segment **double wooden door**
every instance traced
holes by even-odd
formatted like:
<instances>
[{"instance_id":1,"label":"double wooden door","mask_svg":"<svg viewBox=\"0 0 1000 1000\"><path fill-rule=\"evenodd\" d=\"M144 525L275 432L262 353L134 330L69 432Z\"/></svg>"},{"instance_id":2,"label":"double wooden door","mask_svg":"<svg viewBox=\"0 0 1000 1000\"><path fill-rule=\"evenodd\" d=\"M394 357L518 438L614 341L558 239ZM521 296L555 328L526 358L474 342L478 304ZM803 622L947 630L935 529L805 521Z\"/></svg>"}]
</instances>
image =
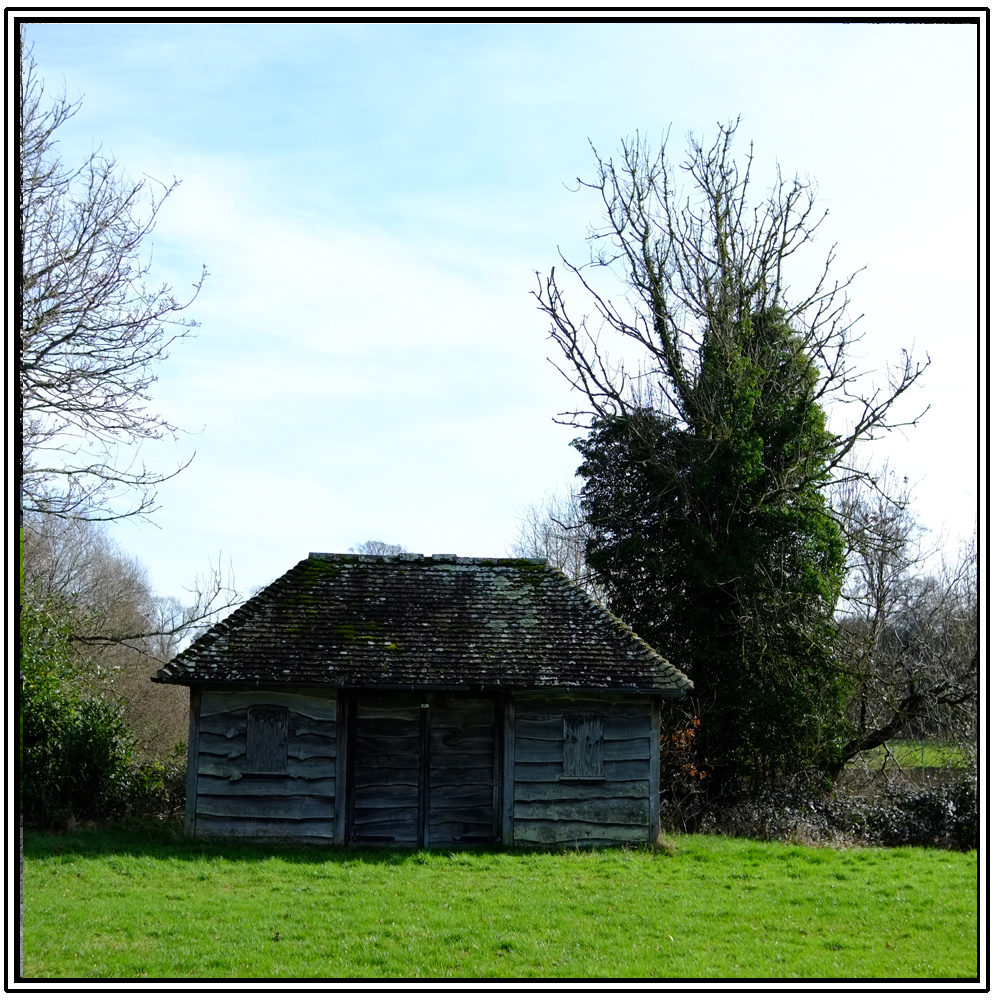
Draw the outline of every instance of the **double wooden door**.
<instances>
[{"instance_id":1,"label":"double wooden door","mask_svg":"<svg viewBox=\"0 0 1000 1000\"><path fill-rule=\"evenodd\" d=\"M498 703L495 698L445 693L358 693L352 696L349 711L349 738L347 839L353 843L388 843L417 846L493 841L500 838L499 810L500 770Z\"/></svg>"}]
</instances>

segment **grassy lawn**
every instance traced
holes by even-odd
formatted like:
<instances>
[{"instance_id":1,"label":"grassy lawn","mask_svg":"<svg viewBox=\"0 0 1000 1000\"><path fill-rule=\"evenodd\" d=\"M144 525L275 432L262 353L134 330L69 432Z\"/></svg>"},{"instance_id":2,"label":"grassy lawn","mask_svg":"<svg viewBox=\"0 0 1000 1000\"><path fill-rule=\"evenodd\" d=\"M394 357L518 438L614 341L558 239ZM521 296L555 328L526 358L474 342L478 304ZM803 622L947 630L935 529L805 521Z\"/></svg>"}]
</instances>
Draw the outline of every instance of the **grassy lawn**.
<instances>
[{"instance_id":1,"label":"grassy lawn","mask_svg":"<svg viewBox=\"0 0 1000 1000\"><path fill-rule=\"evenodd\" d=\"M811 978L945 978L977 976L977 855L923 849L817 849L706 836L679 836L673 855L623 849L553 853L462 851L447 853L194 844L164 832L78 831L62 836L25 833L24 971L28 978L150 977L155 978L487 978Z\"/></svg>"},{"instance_id":2,"label":"grassy lawn","mask_svg":"<svg viewBox=\"0 0 1000 1000\"><path fill-rule=\"evenodd\" d=\"M929 768L961 768L966 766L966 761L958 748L951 745L929 741L890 741L883 746L864 755L865 765L875 770L893 761L897 766L904 769L924 767Z\"/></svg>"}]
</instances>

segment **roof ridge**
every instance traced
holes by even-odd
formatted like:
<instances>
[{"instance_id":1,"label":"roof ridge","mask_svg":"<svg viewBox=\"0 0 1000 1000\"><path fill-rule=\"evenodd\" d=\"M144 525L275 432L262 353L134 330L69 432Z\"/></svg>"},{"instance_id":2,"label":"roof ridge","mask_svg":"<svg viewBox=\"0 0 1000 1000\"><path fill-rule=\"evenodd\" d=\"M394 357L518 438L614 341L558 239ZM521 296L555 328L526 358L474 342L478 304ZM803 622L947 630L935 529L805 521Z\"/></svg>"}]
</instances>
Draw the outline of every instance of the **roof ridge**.
<instances>
[{"instance_id":1,"label":"roof ridge","mask_svg":"<svg viewBox=\"0 0 1000 1000\"><path fill-rule=\"evenodd\" d=\"M545 558L525 557L475 556L462 556L452 553L436 553L429 555L421 553L375 554L357 553L315 552L311 551L306 559L330 562L342 561L353 564L364 563L424 562L443 563L453 563L465 565L496 565L507 566L530 565L549 565Z\"/></svg>"}]
</instances>

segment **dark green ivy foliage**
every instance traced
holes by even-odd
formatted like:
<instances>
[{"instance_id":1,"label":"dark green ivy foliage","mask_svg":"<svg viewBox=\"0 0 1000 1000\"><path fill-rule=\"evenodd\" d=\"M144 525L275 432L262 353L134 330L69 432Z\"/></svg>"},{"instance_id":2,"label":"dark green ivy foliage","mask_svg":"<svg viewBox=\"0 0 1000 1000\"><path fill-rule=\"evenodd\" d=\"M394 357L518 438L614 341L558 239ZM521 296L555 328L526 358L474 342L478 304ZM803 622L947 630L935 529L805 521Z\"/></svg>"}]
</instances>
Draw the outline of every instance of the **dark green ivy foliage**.
<instances>
[{"instance_id":1,"label":"dark green ivy foliage","mask_svg":"<svg viewBox=\"0 0 1000 1000\"><path fill-rule=\"evenodd\" d=\"M844 574L844 542L823 493L834 441L815 395L817 376L783 312L775 307L728 322L722 332L711 322L700 347L698 377L680 405L680 419L651 406L595 417L587 436L574 442L581 455L582 501L591 532L586 559L607 593L610 609L691 676L700 705L701 755L721 786L751 788L791 774L827 769L839 742L847 687L834 655L834 609Z\"/></svg>"}]
</instances>

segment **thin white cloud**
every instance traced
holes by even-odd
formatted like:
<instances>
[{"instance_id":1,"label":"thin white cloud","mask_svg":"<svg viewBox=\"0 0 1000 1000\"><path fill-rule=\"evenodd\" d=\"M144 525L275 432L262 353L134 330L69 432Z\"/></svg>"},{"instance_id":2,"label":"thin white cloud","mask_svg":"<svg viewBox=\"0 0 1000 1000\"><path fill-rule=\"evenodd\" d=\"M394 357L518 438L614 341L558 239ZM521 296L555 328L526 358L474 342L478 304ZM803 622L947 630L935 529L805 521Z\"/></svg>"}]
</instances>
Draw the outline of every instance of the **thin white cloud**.
<instances>
[{"instance_id":1,"label":"thin white cloud","mask_svg":"<svg viewBox=\"0 0 1000 1000\"><path fill-rule=\"evenodd\" d=\"M821 240L837 242L844 272L867 265L855 288L853 312L865 314L864 366L876 370L911 343L934 356L922 398L935 407L917 430L896 437L883 451L918 487L919 512L933 526L950 517L960 535L976 510L975 57L973 29L959 26L827 25L33 25L41 69L86 97L63 146L69 159L100 141L133 173L184 180L164 211L155 246L156 271L182 291L205 261L212 274L191 314L203 322L197 340L179 346L161 370L154 406L197 434L148 452L163 465L198 448L193 467L163 488L159 530L122 527L161 590L177 591L213 552L231 553L243 583L261 583L312 548L342 548L372 535L430 551L501 552L519 508L563 483L577 464L569 430L550 421L575 403L546 358L545 324L530 300L534 269L548 270L560 245L576 262L586 258L586 223L597 221L599 199L565 187L593 174L587 139L607 156L624 134L648 134L654 142L672 123L675 158L682 159L685 130L711 136L716 122L744 114L743 139L754 140L760 177L770 176L773 163L815 175L831 215ZM582 314L589 306L568 281L570 305Z\"/></svg>"}]
</instances>

